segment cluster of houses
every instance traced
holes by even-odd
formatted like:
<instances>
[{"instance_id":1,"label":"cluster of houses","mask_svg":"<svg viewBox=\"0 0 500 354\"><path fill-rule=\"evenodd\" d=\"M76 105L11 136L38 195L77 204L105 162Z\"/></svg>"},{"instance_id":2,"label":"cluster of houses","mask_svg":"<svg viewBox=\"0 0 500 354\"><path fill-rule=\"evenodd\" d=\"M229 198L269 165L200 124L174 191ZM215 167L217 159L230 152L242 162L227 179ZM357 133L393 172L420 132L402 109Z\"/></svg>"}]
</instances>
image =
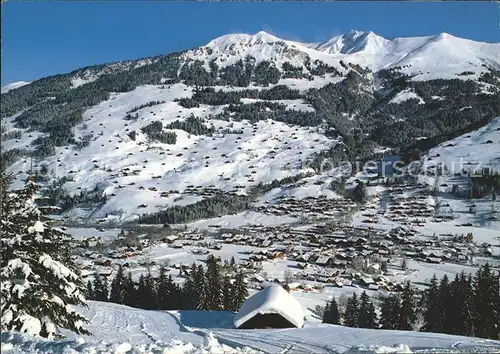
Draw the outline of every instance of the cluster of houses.
<instances>
[{"instance_id":1,"label":"cluster of houses","mask_svg":"<svg viewBox=\"0 0 500 354\"><path fill-rule=\"evenodd\" d=\"M269 214L277 216L288 215L297 216L299 217L306 214L308 218L330 218L336 216L342 215L354 209L356 205L353 201L345 198L337 199L330 199L325 196L321 196L317 198L309 196L301 199L297 199L292 197L283 196L279 201L279 203L264 202L264 205L255 207L254 210L265 214Z\"/></svg>"}]
</instances>

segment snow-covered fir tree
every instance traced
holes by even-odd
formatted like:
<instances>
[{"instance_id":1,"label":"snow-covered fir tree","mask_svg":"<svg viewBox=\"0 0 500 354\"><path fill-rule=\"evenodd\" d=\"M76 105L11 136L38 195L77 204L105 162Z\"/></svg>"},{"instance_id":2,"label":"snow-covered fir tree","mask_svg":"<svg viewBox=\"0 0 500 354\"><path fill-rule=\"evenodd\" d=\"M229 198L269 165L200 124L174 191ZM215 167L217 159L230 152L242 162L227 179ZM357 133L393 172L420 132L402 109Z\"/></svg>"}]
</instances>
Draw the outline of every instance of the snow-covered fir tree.
<instances>
[{"instance_id":1,"label":"snow-covered fir tree","mask_svg":"<svg viewBox=\"0 0 500 354\"><path fill-rule=\"evenodd\" d=\"M69 235L55 226L45 214L45 209L37 207L36 198L39 188L31 176L24 187L18 190L9 190L11 178L2 174L0 178L1 197L1 272L0 276L1 286L1 331L18 331L48 338L56 338L61 336L60 329L68 329L80 334L90 333L82 326L88 321L72 307L78 305L85 305L85 287L80 278L70 253L71 248Z\"/></svg>"}]
</instances>

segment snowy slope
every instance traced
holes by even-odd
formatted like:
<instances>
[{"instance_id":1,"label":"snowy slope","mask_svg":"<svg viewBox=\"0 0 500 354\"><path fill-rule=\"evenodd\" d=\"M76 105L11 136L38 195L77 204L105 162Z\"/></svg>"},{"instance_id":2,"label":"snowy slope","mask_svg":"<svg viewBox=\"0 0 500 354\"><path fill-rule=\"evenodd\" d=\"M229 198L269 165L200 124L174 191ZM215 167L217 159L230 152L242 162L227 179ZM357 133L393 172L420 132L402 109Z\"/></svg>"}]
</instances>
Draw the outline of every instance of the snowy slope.
<instances>
[{"instance_id":1,"label":"snowy slope","mask_svg":"<svg viewBox=\"0 0 500 354\"><path fill-rule=\"evenodd\" d=\"M1 93L5 93L11 90L19 88L26 85L30 84L30 82L22 81L18 81L20 82L14 82L6 85L1 88Z\"/></svg>"},{"instance_id":2,"label":"snowy slope","mask_svg":"<svg viewBox=\"0 0 500 354\"><path fill-rule=\"evenodd\" d=\"M464 134L454 139L442 143L432 149L428 152L424 167L425 168L439 164L444 164L450 173L459 173L464 169L471 173L474 169L480 169L485 167L489 167L500 172L500 117L497 117L488 124L481 128L472 132Z\"/></svg>"},{"instance_id":3,"label":"snowy slope","mask_svg":"<svg viewBox=\"0 0 500 354\"><path fill-rule=\"evenodd\" d=\"M136 219L140 214L153 212L171 205L182 205L194 203L202 199L199 195L184 193L190 185L203 188L211 186L227 192L232 191L244 193L247 188L260 182L266 183L302 172L300 161L317 152L336 144L335 140L327 138L315 128L289 126L281 122L261 121L253 125L247 121L235 122L212 120L206 122L207 127L211 125L217 130L222 129L242 130L243 134L215 134L211 137L191 135L182 130L176 130L177 144L148 143L148 138L139 129L155 121L161 121L164 127L176 120L183 120L193 114L200 119L221 112L224 106L204 106L188 109L179 106L173 99L192 96L192 87L182 84L176 84L163 89L158 86L141 86L131 92L115 94L111 98L87 110L83 116L85 122L75 127L75 135L77 140L86 135L92 136L89 146L80 150L64 147L56 147L56 154L44 160L54 179L70 176L71 181L65 183L64 188L71 196L83 189L91 190L97 185L110 197L106 205L95 213L76 210L69 215L72 219L102 218L108 215L110 221L124 222ZM24 148L33 149L31 143L40 133L13 128L14 115L3 122L8 130L19 130L23 133L21 139L10 139L3 142L2 149ZM20 159L7 169L17 175L18 186L29 170L30 159ZM128 110L150 101L166 101L164 103L136 111L141 116L136 120L123 120ZM299 100L285 100L289 110L312 110ZM137 136L134 142L127 134L136 130ZM237 190L238 185L246 187ZM147 206L139 208L142 203Z\"/></svg>"},{"instance_id":4,"label":"snowy slope","mask_svg":"<svg viewBox=\"0 0 500 354\"><path fill-rule=\"evenodd\" d=\"M332 325L307 323L302 329L235 330L232 324L234 314L226 312L173 311L169 312L149 311L134 309L125 306L108 303L89 302L89 310L82 310L91 321L88 327L94 335L93 337L77 337L69 332L67 340L58 342L39 340L17 334L2 333L2 353L123 353L127 352L140 353L228 353L232 352L297 353L380 353L399 352L412 353L438 351L442 353L492 353L500 351L500 342L496 341L441 334L414 332L359 329Z\"/></svg>"},{"instance_id":5,"label":"snowy slope","mask_svg":"<svg viewBox=\"0 0 500 354\"><path fill-rule=\"evenodd\" d=\"M194 87L179 83L174 85L143 85L127 93L112 94L110 99L87 109L83 116L84 122L74 128L76 140L91 135L90 146L76 152L73 147L57 147L55 155L44 159L53 179L70 177L63 187L70 196L98 186L110 199L99 211L73 210L68 216L75 219L100 219L107 216L109 221L122 222L136 220L139 214L150 213L169 206L191 204L203 199L198 195L185 193L189 185L202 188L212 186L222 191L243 193L251 186L261 182L266 183L302 172L300 164L313 154L336 144L336 140L328 139L319 129L290 126L279 122L262 121L253 126L247 122L228 122L209 120L209 116L223 112L224 106L203 106L187 109L175 103L175 99L192 96ZM357 64L375 70L398 67L418 81L433 78L475 78L488 67L499 68L500 45L470 41L444 34L428 37L385 39L371 32L354 31L321 43L302 43L284 40L264 32L253 34L231 34L214 39L206 45L180 54L188 66L192 60L201 60L208 69L211 60L222 68L252 55L257 63L267 60L281 70L285 63L300 67L305 73L316 65L316 60L334 67L339 72L305 78L281 78L278 83L300 91L342 81L350 69L345 63ZM243 134L216 134L212 137L190 135L183 131L176 129L177 141L175 145L148 143L147 138L139 129L158 120L165 126L174 121L187 119L191 114L206 120L207 127L213 124L215 129L243 129ZM136 61L125 61L96 67L84 68L71 73L71 87L76 88L94 81L102 75L154 63L155 57ZM1 120L6 131L21 133L21 138L3 140L2 151L17 149L34 150L33 142L45 133L14 128L14 120L20 113ZM281 192L298 197L323 195L336 197L326 184L320 186L311 182L307 186L269 193L276 195ZM8 168L18 177L14 187L19 187L31 165L30 158L20 159ZM138 110L140 118L134 122L122 119L130 109L154 100L166 102ZM301 99L274 101L286 105L288 110L315 111ZM426 103L412 91L404 90L396 94L390 103L400 103L409 99L417 99L422 104ZM138 133L135 142L126 135L133 131ZM242 89L233 87L215 87L227 91ZM241 103L254 103L256 99L241 99ZM467 70L474 74L456 76ZM254 89L264 89L250 85Z\"/></svg>"}]
</instances>

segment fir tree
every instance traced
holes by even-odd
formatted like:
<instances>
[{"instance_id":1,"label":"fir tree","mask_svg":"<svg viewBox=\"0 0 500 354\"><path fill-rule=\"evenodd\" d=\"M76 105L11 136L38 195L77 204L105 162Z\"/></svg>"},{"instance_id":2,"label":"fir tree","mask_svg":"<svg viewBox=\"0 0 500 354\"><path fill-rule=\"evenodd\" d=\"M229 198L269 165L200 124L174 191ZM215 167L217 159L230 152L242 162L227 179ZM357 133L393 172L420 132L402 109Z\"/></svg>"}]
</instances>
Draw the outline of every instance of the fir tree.
<instances>
[{"instance_id":1,"label":"fir tree","mask_svg":"<svg viewBox=\"0 0 500 354\"><path fill-rule=\"evenodd\" d=\"M194 280L194 285L196 292L196 296L194 300L195 304L196 304L195 308L199 310L208 310L209 308L207 292L207 285L204 273L203 266L199 265L194 275L193 282Z\"/></svg>"},{"instance_id":2,"label":"fir tree","mask_svg":"<svg viewBox=\"0 0 500 354\"><path fill-rule=\"evenodd\" d=\"M196 275L197 269L196 265L193 263L191 268L191 272L184 283L182 292L184 301L183 308L192 310L196 309L197 303L197 292L195 282Z\"/></svg>"},{"instance_id":3,"label":"fir tree","mask_svg":"<svg viewBox=\"0 0 500 354\"><path fill-rule=\"evenodd\" d=\"M408 331L413 329L413 325L416 320L416 306L413 289L411 287L409 282L407 282L401 294L401 302L399 312L399 324L398 329Z\"/></svg>"},{"instance_id":4,"label":"fir tree","mask_svg":"<svg viewBox=\"0 0 500 354\"><path fill-rule=\"evenodd\" d=\"M449 306L451 298L450 295L450 286L448 278L446 274L441 279L438 289L439 292L437 300L438 300L439 307L437 315L437 327L434 332L441 333L445 333L445 327L447 323L447 319L449 315Z\"/></svg>"},{"instance_id":5,"label":"fir tree","mask_svg":"<svg viewBox=\"0 0 500 354\"><path fill-rule=\"evenodd\" d=\"M220 310L223 308L223 304L222 291L223 291L221 274L219 262L217 260L213 255L209 255L207 262L207 270L206 274L207 282L207 302L209 310Z\"/></svg>"},{"instance_id":6,"label":"fir tree","mask_svg":"<svg viewBox=\"0 0 500 354\"><path fill-rule=\"evenodd\" d=\"M438 281L435 275L432 278L428 289L426 289L425 295L425 309L423 314L424 320L423 328L420 330L428 332L438 332L439 326L439 312L442 311L439 299L439 292Z\"/></svg>"},{"instance_id":7,"label":"fir tree","mask_svg":"<svg viewBox=\"0 0 500 354\"><path fill-rule=\"evenodd\" d=\"M145 308L150 310L155 309L157 309L157 293L156 282L154 278L152 276L150 270L148 270L148 272L145 278L145 286L146 290L145 295L146 296L145 301Z\"/></svg>"},{"instance_id":8,"label":"fir tree","mask_svg":"<svg viewBox=\"0 0 500 354\"><path fill-rule=\"evenodd\" d=\"M137 285L136 298L135 302L136 306L133 306L143 309L145 309L147 306L146 302L148 289L147 291L146 285L145 276L141 274Z\"/></svg>"},{"instance_id":9,"label":"fir tree","mask_svg":"<svg viewBox=\"0 0 500 354\"><path fill-rule=\"evenodd\" d=\"M166 268L162 266L160 269L157 288L157 301L158 309L163 310L164 310L168 309L168 305L170 296L169 292L170 290L168 287L168 281L167 272Z\"/></svg>"},{"instance_id":10,"label":"fir tree","mask_svg":"<svg viewBox=\"0 0 500 354\"><path fill-rule=\"evenodd\" d=\"M244 275L241 270L236 276L234 281L232 295L232 299L230 309L231 311L236 312L241 308L241 306L248 296L248 290L246 286Z\"/></svg>"},{"instance_id":11,"label":"fir tree","mask_svg":"<svg viewBox=\"0 0 500 354\"><path fill-rule=\"evenodd\" d=\"M111 283L111 285L109 301L115 303L119 304L123 304L124 302L124 291L123 287L124 283L124 278L123 269L121 265L120 265L116 275Z\"/></svg>"},{"instance_id":12,"label":"fir tree","mask_svg":"<svg viewBox=\"0 0 500 354\"><path fill-rule=\"evenodd\" d=\"M499 292L499 278L491 273L489 264L487 263L477 271L474 281L475 295L475 322L476 336L484 338L490 338L499 339L499 315L498 313L500 305Z\"/></svg>"},{"instance_id":13,"label":"fir tree","mask_svg":"<svg viewBox=\"0 0 500 354\"><path fill-rule=\"evenodd\" d=\"M369 305L369 309L368 311L369 315L368 328L372 328L373 329L378 328L378 318L375 307L372 301L370 301Z\"/></svg>"},{"instance_id":14,"label":"fir tree","mask_svg":"<svg viewBox=\"0 0 500 354\"><path fill-rule=\"evenodd\" d=\"M340 324L340 315L337 303L334 296L332 299L326 306L325 309L323 316L323 323L334 324Z\"/></svg>"},{"instance_id":15,"label":"fir tree","mask_svg":"<svg viewBox=\"0 0 500 354\"><path fill-rule=\"evenodd\" d=\"M123 290L124 291L123 296L123 300L125 305L133 307L137 307L136 300L136 292L135 285L132 279L132 275L129 271L127 275L124 279Z\"/></svg>"},{"instance_id":16,"label":"fir tree","mask_svg":"<svg viewBox=\"0 0 500 354\"><path fill-rule=\"evenodd\" d=\"M349 298L348 299L344 315L344 325L348 326L349 327L359 327L359 304L356 293L355 293Z\"/></svg>"},{"instance_id":17,"label":"fir tree","mask_svg":"<svg viewBox=\"0 0 500 354\"><path fill-rule=\"evenodd\" d=\"M54 227L53 223L45 214L47 210L38 208L36 198L39 189L33 178L29 178L25 187L19 190L8 190L11 178L2 174L0 178L1 202L1 233L0 237L1 259L0 285L1 293L1 331L19 331L50 338L59 337L61 329L65 328L80 334L90 334L81 326L88 321L71 309L71 305L85 305L85 288L71 255L70 237L60 229Z\"/></svg>"},{"instance_id":18,"label":"fir tree","mask_svg":"<svg viewBox=\"0 0 500 354\"><path fill-rule=\"evenodd\" d=\"M103 279L100 274L96 271L93 282L94 298L94 300L99 301L108 301L107 285L105 283Z\"/></svg>"},{"instance_id":19,"label":"fir tree","mask_svg":"<svg viewBox=\"0 0 500 354\"><path fill-rule=\"evenodd\" d=\"M170 274L167 280L167 286L169 295L169 299L168 310L172 310L179 309L182 307L185 302L184 300L183 302L183 294L181 289L178 285L174 283L172 276Z\"/></svg>"},{"instance_id":20,"label":"fir tree","mask_svg":"<svg viewBox=\"0 0 500 354\"><path fill-rule=\"evenodd\" d=\"M232 291L232 285L229 276L225 276L223 279L223 309L226 311L231 311Z\"/></svg>"},{"instance_id":21,"label":"fir tree","mask_svg":"<svg viewBox=\"0 0 500 354\"><path fill-rule=\"evenodd\" d=\"M86 298L89 300L93 300L94 298L94 293L92 285L92 283L89 279L87 282L86 291Z\"/></svg>"},{"instance_id":22,"label":"fir tree","mask_svg":"<svg viewBox=\"0 0 500 354\"><path fill-rule=\"evenodd\" d=\"M382 329L398 329L400 321L399 317L400 309L400 302L399 298L395 295L392 294L382 300L380 324Z\"/></svg>"},{"instance_id":23,"label":"fir tree","mask_svg":"<svg viewBox=\"0 0 500 354\"><path fill-rule=\"evenodd\" d=\"M361 328L375 328L376 318L373 316L375 315L373 303L371 301L365 291L360 295L360 301L358 319L358 326Z\"/></svg>"},{"instance_id":24,"label":"fir tree","mask_svg":"<svg viewBox=\"0 0 500 354\"><path fill-rule=\"evenodd\" d=\"M472 276L470 274L466 277L464 271L460 275L460 291L463 295L463 299L460 308L461 312L461 316L460 320L461 328L459 325L457 333L462 335L469 336L473 336L475 332L475 328L474 325L475 321L474 316L474 297Z\"/></svg>"}]
</instances>

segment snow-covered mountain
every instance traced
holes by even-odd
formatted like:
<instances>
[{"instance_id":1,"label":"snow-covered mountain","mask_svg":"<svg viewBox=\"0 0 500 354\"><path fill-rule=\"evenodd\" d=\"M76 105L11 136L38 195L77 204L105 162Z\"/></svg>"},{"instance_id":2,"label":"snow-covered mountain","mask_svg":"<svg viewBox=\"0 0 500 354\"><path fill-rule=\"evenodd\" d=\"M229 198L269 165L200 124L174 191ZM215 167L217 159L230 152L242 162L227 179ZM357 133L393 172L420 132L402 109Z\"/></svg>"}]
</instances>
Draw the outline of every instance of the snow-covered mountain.
<instances>
[{"instance_id":1,"label":"snow-covered mountain","mask_svg":"<svg viewBox=\"0 0 500 354\"><path fill-rule=\"evenodd\" d=\"M18 81L20 82L14 82L6 85L1 88L1 93L6 93L11 90L24 86L30 84L30 82L22 81Z\"/></svg>"},{"instance_id":2,"label":"snow-covered mountain","mask_svg":"<svg viewBox=\"0 0 500 354\"><path fill-rule=\"evenodd\" d=\"M483 43L457 37L444 33L432 36L386 39L372 32L352 31L319 43L303 43L285 40L262 31L253 35L245 34L232 34L219 37L211 41L206 45L186 53L184 57L208 62L214 60L219 66L227 66L249 55L255 57L257 62L271 59L279 69L285 61L303 68L307 58L311 61L318 60L333 66L342 72L346 72L339 61L356 64L374 71L399 67L407 75L414 76L416 80L427 80L439 78L452 78L463 72L470 71L474 73L465 77L471 79L477 78L477 74L485 72L487 67L500 69L500 43Z\"/></svg>"},{"instance_id":3,"label":"snow-covered mountain","mask_svg":"<svg viewBox=\"0 0 500 354\"><path fill-rule=\"evenodd\" d=\"M346 34L334 37L323 43L309 44L314 49L362 66L367 67L374 71L402 66L404 73L413 76L419 80L427 80L435 78L449 78L456 74L466 71L471 71L477 73L485 70L485 66L490 66L499 70L499 61L500 43L482 43L456 37L446 33L442 33L434 36L386 39L372 32L352 31Z\"/></svg>"},{"instance_id":4,"label":"snow-covered mountain","mask_svg":"<svg viewBox=\"0 0 500 354\"><path fill-rule=\"evenodd\" d=\"M403 150L422 137L441 137L439 143L453 137L472 124L487 123L500 114L500 44L476 42L443 34L427 37L385 39L371 32L353 31L321 43L302 43L281 39L265 32L226 35L215 39L203 46L179 53L83 68L70 73L44 78L2 93L2 165L17 176L18 185L30 170L42 171L53 200L64 201L66 216L79 220L136 221L140 215L155 213L169 207L191 205L212 197L229 198L239 206L231 212L240 212L249 200L241 201L258 189L268 191L261 184L290 184L290 178L317 172L318 158L350 159L365 158L378 151ZM333 197L328 178L321 187L319 181L309 190ZM212 216L223 216L220 210Z\"/></svg>"}]
</instances>

